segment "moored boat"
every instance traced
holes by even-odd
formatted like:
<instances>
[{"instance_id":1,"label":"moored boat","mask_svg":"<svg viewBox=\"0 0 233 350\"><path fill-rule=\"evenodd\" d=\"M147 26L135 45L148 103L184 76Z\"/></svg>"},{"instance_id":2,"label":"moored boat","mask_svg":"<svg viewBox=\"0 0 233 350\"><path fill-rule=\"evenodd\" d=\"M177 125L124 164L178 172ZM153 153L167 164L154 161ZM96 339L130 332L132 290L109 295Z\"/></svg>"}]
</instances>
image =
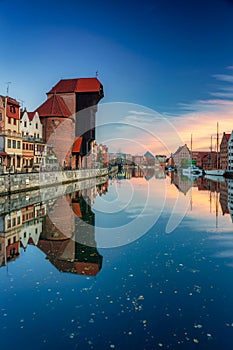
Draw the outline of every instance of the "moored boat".
<instances>
[{"instance_id":1,"label":"moored boat","mask_svg":"<svg viewBox=\"0 0 233 350\"><path fill-rule=\"evenodd\" d=\"M194 176L197 177L202 176L202 169L201 169L198 167L194 166L190 166L190 167L182 169L182 174L189 177L193 176L194 178Z\"/></svg>"},{"instance_id":2,"label":"moored boat","mask_svg":"<svg viewBox=\"0 0 233 350\"><path fill-rule=\"evenodd\" d=\"M212 169L208 170L204 170L205 174L207 175L220 176L224 176L226 171L223 169Z\"/></svg>"}]
</instances>

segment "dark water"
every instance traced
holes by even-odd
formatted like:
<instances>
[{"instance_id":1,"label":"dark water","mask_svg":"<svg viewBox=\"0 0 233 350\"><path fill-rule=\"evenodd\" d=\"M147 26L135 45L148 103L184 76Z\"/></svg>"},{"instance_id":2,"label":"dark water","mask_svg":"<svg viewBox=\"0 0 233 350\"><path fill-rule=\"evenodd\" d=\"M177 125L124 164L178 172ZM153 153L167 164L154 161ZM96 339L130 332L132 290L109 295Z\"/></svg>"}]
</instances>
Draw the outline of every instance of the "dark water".
<instances>
[{"instance_id":1,"label":"dark water","mask_svg":"<svg viewBox=\"0 0 233 350\"><path fill-rule=\"evenodd\" d=\"M175 174L165 178L163 174L147 174L146 179L141 173L128 174L121 174L118 179L110 179L102 185L13 210L11 206L1 217L0 252L0 323L2 348L35 349L211 349L232 349L233 335L233 310L232 306L233 286L233 226L231 216L231 182L216 182L200 178L193 182L185 178L180 178Z\"/></svg>"}]
</instances>

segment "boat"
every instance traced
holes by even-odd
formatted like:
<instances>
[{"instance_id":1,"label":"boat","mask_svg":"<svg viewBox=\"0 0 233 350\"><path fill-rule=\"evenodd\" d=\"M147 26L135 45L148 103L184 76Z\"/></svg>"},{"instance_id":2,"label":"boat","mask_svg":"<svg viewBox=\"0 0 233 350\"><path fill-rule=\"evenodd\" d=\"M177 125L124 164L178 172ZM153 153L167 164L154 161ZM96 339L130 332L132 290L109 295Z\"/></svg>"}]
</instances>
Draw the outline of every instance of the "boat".
<instances>
[{"instance_id":1,"label":"boat","mask_svg":"<svg viewBox=\"0 0 233 350\"><path fill-rule=\"evenodd\" d=\"M205 175L218 176L224 176L226 172L224 169L212 169L208 170L204 170L205 174Z\"/></svg>"},{"instance_id":2,"label":"boat","mask_svg":"<svg viewBox=\"0 0 233 350\"><path fill-rule=\"evenodd\" d=\"M190 166L190 167L182 169L182 173L184 176L193 177L197 177L202 176L202 169L198 168L200 167L194 166Z\"/></svg>"}]
</instances>

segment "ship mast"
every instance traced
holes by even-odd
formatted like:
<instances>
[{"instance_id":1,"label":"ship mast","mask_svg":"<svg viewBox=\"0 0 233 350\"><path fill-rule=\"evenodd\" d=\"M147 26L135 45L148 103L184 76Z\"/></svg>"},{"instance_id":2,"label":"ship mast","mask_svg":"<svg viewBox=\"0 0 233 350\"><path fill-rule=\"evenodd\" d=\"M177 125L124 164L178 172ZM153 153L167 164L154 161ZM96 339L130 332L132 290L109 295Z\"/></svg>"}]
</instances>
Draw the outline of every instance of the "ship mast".
<instances>
[{"instance_id":1,"label":"ship mast","mask_svg":"<svg viewBox=\"0 0 233 350\"><path fill-rule=\"evenodd\" d=\"M219 169L219 125L217 121L217 169Z\"/></svg>"}]
</instances>

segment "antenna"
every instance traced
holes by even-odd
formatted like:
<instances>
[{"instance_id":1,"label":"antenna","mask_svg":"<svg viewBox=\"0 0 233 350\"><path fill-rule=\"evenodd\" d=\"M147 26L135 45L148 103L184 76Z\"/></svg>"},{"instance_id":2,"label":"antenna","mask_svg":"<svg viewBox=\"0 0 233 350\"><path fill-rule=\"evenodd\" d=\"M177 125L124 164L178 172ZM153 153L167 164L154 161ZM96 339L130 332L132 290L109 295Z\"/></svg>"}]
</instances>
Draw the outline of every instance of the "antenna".
<instances>
[{"instance_id":1,"label":"antenna","mask_svg":"<svg viewBox=\"0 0 233 350\"><path fill-rule=\"evenodd\" d=\"M19 100L21 103L21 107L23 111L23 108L25 101L20 99Z\"/></svg>"},{"instance_id":2,"label":"antenna","mask_svg":"<svg viewBox=\"0 0 233 350\"><path fill-rule=\"evenodd\" d=\"M99 73L98 69L96 72L96 77L98 77Z\"/></svg>"},{"instance_id":3,"label":"antenna","mask_svg":"<svg viewBox=\"0 0 233 350\"><path fill-rule=\"evenodd\" d=\"M6 82L5 84L7 85L6 92L7 96L9 96L9 87L11 83L12 82Z\"/></svg>"}]
</instances>

